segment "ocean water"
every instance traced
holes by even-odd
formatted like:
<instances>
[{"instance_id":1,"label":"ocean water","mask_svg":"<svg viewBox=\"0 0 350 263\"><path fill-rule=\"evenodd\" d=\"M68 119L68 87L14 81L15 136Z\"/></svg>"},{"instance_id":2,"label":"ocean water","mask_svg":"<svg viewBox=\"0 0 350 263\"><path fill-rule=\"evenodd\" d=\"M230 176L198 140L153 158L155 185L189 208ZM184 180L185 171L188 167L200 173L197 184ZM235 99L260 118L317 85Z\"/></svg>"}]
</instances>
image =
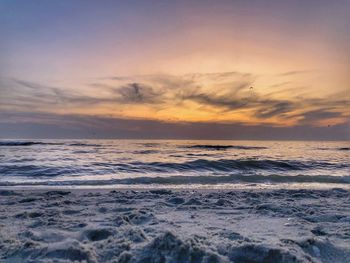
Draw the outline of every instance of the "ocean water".
<instances>
[{"instance_id":1,"label":"ocean water","mask_svg":"<svg viewBox=\"0 0 350 263\"><path fill-rule=\"evenodd\" d=\"M97 187L107 188L111 187L134 188L161 187L190 188L221 188L248 187L286 187L291 186L350 187L350 142L308 142L270 141L216 141L164 140L0 140L0 187L49 187L72 187L76 188Z\"/></svg>"}]
</instances>

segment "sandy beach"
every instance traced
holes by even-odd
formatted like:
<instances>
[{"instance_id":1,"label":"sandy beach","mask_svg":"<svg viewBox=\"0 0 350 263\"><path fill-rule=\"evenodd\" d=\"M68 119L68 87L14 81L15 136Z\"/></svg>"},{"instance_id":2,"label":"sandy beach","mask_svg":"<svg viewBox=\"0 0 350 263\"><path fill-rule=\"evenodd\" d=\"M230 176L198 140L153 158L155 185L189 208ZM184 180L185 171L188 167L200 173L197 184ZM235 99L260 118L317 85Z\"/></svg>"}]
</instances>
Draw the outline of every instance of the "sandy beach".
<instances>
[{"instance_id":1,"label":"sandy beach","mask_svg":"<svg viewBox=\"0 0 350 263\"><path fill-rule=\"evenodd\" d=\"M328 190L280 190L276 189L225 190L167 190L163 189L145 190L81 190L0 190L0 262L69 262L73 261L86 262L350 262L350 191L338 188Z\"/></svg>"},{"instance_id":2,"label":"sandy beach","mask_svg":"<svg viewBox=\"0 0 350 263\"><path fill-rule=\"evenodd\" d=\"M350 1L308 0L222 1L182 0L163 1L81 0L0 0L0 263L340 263L350 263Z\"/></svg>"}]
</instances>

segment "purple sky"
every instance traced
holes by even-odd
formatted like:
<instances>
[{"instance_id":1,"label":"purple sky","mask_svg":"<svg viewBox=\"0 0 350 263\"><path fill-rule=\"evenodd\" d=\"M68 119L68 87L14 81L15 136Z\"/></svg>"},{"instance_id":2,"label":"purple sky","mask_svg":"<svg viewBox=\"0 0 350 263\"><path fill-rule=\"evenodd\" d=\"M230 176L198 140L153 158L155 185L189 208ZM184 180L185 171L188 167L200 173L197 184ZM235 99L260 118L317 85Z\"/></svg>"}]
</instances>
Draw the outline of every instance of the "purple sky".
<instances>
[{"instance_id":1,"label":"purple sky","mask_svg":"<svg viewBox=\"0 0 350 263\"><path fill-rule=\"evenodd\" d=\"M57 1L33 0L1 0L0 8L0 138L28 137L45 138L129 138L292 139L322 139L333 140L350 138L350 0L330 1L319 0L299 1L116 1L63 0Z\"/></svg>"}]
</instances>

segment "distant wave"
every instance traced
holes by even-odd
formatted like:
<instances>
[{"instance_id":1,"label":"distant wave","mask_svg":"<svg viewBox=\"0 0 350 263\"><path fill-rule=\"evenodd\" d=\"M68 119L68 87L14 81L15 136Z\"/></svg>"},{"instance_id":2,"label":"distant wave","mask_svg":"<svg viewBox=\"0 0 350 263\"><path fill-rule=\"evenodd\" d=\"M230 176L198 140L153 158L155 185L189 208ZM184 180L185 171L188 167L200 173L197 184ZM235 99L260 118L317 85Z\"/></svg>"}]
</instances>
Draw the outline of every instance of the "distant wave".
<instances>
[{"instance_id":1,"label":"distant wave","mask_svg":"<svg viewBox=\"0 0 350 263\"><path fill-rule=\"evenodd\" d=\"M151 148L158 147L158 146L166 144L167 143L155 143L151 142L153 143L138 143L136 144L144 147Z\"/></svg>"},{"instance_id":2,"label":"distant wave","mask_svg":"<svg viewBox=\"0 0 350 263\"><path fill-rule=\"evenodd\" d=\"M337 151L350 151L350 147L341 147L339 148L317 148L317 150L322 150Z\"/></svg>"},{"instance_id":3,"label":"distant wave","mask_svg":"<svg viewBox=\"0 0 350 263\"><path fill-rule=\"evenodd\" d=\"M220 184L254 183L319 183L342 184L350 184L350 176L335 176L323 175L313 176L299 175L291 176L269 175L264 176L252 174L248 175L237 174L239 175L217 176L180 176L158 177L140 177L120 179L100 180L80 180L58 181L32 182L19 182L15 183L9 182L0 182L0 186L20 186L29 185L33 186L38 185L75 185L79 186L90 185L112 185L114 184L131 185L143 184L148 185L153 184L172 185L195 184L207 184L211 185Z\"/></svg>"},{"instance_id":4,"label":"distant wave","mask_svg":"<svg viewBox=\"0 0 350 263\"><path fill-rule=\"evenodd\" d=\"M350 147L341 147L343 148L338 148L338 150L343 151L350 151Z\"/></svg>"},{"instance_id":5,"label":"distant wave","mask_svg":"<svg viewBox=\"0 0 350 263\"><path fill-rule=\"evenodd\" d=\"M0 141L0 146L24 146L41 145L56 145L59 143L49 143L33 141Z\"/></svg>"},{"instance_id":6,"label":"distant wave","mask_svg":"<svg viewBox=\"0 0 350 263\"><path fill-rule=\"evenodd\" d=\"M95 144L83 143L77 142L79 143L69 143L65 145L71 146L86 147L98 147L102 146L99 144Z\"/></svg>"},{"instance_id":7,"label":"distant wave","mask_svg":"<svg viewBox=\"0 0 350 263\"><path fill-rule=\"evenodd\" d=\"M156 150L141 150L139 151L135 151L132 153L137 154L153 154L159 152Z\"/></svg>"},{"instance_id":8,"label":"distant wave","mask_svg":"<svg viewBox=\"0 0 350 263\"><path fill-rule=\"evenodd\" d=\"M80 146L95 147L102 146L98 144L94 144L75 142L70 143L64 142L51 142L33 141L0 141L0 147L3 146L24 146L43 145L59 145L76 146Z\"/></svg>"},{"instance_id":9,"label":"distant wave","mask_svg":"<svg viewBox=\"0 0 350 263\"><path fill-rule=\"evenodd\" d=\"M254 150L263 149L267 149L267 147L249 146L231 145L192 145L188 146L185 146L185 148L192 148L196 149L196 148L200 149L217 150L238 149L236 150Z\"/></svg>"}]
</instances>

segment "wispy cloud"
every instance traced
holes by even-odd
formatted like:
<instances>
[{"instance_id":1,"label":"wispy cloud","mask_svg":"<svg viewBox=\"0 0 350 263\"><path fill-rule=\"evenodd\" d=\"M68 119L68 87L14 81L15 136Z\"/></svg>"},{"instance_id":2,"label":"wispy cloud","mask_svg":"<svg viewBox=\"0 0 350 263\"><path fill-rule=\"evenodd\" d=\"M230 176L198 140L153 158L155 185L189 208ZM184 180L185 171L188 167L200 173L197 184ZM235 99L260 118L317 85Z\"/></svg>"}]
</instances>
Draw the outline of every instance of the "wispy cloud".
<instances>
[{"instance_id":1,"label":"wispy cloud","mask_svg":"<svg viewBox=\"0 0 350 263\"><path fill-rule=\"evenodd\" d=\"M100 79L96 82L87 84L91 92L79 92L75 89L70 87L58 87L45 84L16 79L0 79L0 110L15 111L52 112L64 108L66 113L75 114L78 109L80 114L84 114L84 109L90 110L85 114L91 115L94 109L97 115L112 116L126 118L138 118L151 119L158 116L159 119L172 117L181 121L189 121L188 115L204 115L208 113L211 117L208 122L216 121L263 123L283 123L317 124L325 120L335 121L338 123L347 121L350 115L350 101L348 93L338 95L334 94L325 98L304 97L293 91L288 94L285 87L282 93L278 93L279 86L292 86L292 81L285 81L275 87L278 91L272 92L255 86L257 77L253 74L234 72L175 75L158 74L131 76L122 76ZM235 118L235 114L244 112L245 119ZM285 75L305 73L296 71L284 73ZM121 109L118 116L111 109ZM187 116L181 113L186 112ZM206 121L204 117L201 121Z\"/></svg>"},{"instance_id":2,"label":"wispy cloud","mask_svg":"<svg viewBox=\"0 0 350 263\"><path fill-rule=\"evenodd\" d=\"M118 100L116 100L120 103L132 104L134 103L143 104L143 103L147 104L151 104L162 103L163 97L162 99L163 94L162 91L157 91L155 90L150 86L140 83L129 83L127 84L113 89L115 93L120 96L117 96Z\"/></svg>"}]
</instances>

